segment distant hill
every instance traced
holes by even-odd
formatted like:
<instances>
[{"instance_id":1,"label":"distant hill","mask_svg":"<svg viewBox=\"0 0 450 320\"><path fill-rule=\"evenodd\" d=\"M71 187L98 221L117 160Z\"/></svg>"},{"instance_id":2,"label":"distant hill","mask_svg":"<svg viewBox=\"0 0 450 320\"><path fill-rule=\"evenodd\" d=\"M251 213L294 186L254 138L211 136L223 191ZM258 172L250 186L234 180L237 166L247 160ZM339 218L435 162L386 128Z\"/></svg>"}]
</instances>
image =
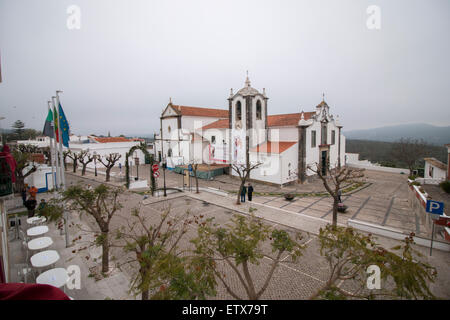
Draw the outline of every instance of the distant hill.
<instances>
[{"instance_id":1,"label":"distant hill","mask_svg":"<svg viewBox=\"0 0 450 320\"><path fill-rule=\"evenodd\" d=\"M374 141L394 142L402 138L407 138L422 139L428 143L440 146L450 143L450 126L442 127L421 123L416 124L408 124L382 127L378 128L370 129L347 131L343 131L343 133L347 139L369 140Z\"/></svg>"}]
</instances>

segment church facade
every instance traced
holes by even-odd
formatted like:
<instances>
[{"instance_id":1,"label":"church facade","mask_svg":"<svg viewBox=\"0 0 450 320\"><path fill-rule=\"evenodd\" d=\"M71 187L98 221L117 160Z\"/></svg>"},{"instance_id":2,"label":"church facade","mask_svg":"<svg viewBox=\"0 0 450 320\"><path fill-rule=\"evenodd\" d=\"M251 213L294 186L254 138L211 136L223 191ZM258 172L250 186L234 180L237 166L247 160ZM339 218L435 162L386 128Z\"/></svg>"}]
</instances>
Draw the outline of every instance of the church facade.
<instances>
[{"instance_id":1,"label":"church facade","mask_svg":"<svg viewBox=\"0 0 450 320\"><path fill-rule=\"evenodd\" d=\"M228 100L228 109L191 107L172 104L171 100L161 114L159 135L155 136L155 148L157 160L165 159L169 168L190 163L221 164L235 164L239 166L259 164L251 173L250 179L281 185L296 181L303 182L315 173L308 168L321 164L325 174L328 163L331 168L343 165L345 160L345 138L342 134L342 124L330 112L330 108L323 99L313 111L273 115L268 114L269 99L264 88L261 92L252 87L247 76L244 87L235 93L231 90ZM230 170L230 174L237 175L234 170Z\"/></svg>"}]
</instances>

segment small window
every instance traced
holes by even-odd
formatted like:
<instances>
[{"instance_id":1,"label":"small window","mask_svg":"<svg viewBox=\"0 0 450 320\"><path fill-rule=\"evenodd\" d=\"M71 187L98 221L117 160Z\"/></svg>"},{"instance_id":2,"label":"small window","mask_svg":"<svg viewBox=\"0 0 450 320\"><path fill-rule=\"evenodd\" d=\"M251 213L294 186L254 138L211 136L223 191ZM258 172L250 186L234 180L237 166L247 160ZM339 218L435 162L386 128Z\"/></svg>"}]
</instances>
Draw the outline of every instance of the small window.
<instances>
[{"instance_id":1,"label":"small window","mask_svg":"<svg viewBox=\"0 0 450 320\"><path fill-rule=\"evenodd\" d=\"M256 118L257 120L261 120L262 118L262 109L261 102L262 101L258 100L256 106Z\"/></svg>"},{"instance_id":2,"label":"small window","mask_svg":"<svg viewBox=\"0 0 450 320\"><path fill-rule=\"evenodd\" d=\"M335 130L332 130L331 137L331 144L334 145L335 143Z\"/></svg>"},{"instance_id":3,"label":"small window","mask_svg":"<svg viewBox=\"0 0 450 320\"><path fill-rule=\"evenodd\" d=\"M316 131L314 130L312 131L311 132L311 146L312 148L316 147Z\"/></svg>"},{"instance_id":4,"label":"small window","mask_svg":"<svg viewBox=\"0 0 450 320\"><path fill-rule=\"evenodd\" d=\"M239 100L236 105L236 120L238 121L242 119L242 108L241 103Z\"/></svg>"},{"instance_id":5,"label":"small window","mask_svg":"<svg viewBox=\"0 0 450 320\"><path fill-rule=\"evenodd\" d=\"M168 150L168 157L172 157L172 150L170 147Z\"/></svg>"},{"instance_id":6,"label":"small window","mask_svg":"<svg viewBox=\"0 0 450 320\"><path fill-rule=\"evenodd\" d=\"M214 144L215 144L216 140L216 137L215 136L211 136L211 143Z\"/></svg>"},{"instance_id":7,"label":"small window","mask_svg":"<svg viewBox=\"0 0 450 320\"><path fill-rule=\"evenodd\" d=\"M321 139L321 143L322 145L326 145L327 143L327 123L323 123L322 126Z\"/></svg>"}]
</instances>

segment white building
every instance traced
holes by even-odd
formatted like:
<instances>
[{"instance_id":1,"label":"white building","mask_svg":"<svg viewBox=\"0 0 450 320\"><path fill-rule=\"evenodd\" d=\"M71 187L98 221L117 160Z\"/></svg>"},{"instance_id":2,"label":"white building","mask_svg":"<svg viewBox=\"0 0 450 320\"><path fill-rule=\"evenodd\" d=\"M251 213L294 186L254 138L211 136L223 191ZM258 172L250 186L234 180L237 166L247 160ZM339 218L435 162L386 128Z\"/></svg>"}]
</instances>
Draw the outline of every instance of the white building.
<instances>
[{"instance_id":1,"label":"white building","mask_svg":"<svg viewBox=\"0 0 450 320\"><path fill-rule=\"evenodd\" d=\"M228 101L228 110L175 105L170 101L161 116L160 134L155 137L156 158L161 160L165 157L169 168L190 162L203 163L219 163L234 164L261 163L260 167L251 172L251 179L281 185L297 180L304 182L308 176L315 175L307 166L330 163L331 169L345 162L345 138L341 132L342 127L330 112L330 108L324 100L316 106L315 111L273 115L268 115L268 99L264 88L262 93L252 87L247 76L244 87L234 94L232 89Z\"/></svg>"},{"instance_id":2,"label":"white building","mask_svg":"<svg viewBox=\"0 0 450 320\"><path fill-rule=\"evenodd\" d=\"M39 136L34 140L19 140L18 139L17 144L27 145L31 145L35 146L39 148L45 148L50 146L50 138L46 136Z\"/></svg>"},{"instance_id":3,"label":"white building","mask_svg":"<svg viewBox=\"0 0 450 320\"><path fill-rule=\"evenodd\" d=\"M446 180L447 176L447 165L438 160L434 158L424 158L425 163L424 172L424 182L430 184L436 184Z\"/></svg>"},{"instance_id":4,"label":"white building","mask_svg":"<svg viewBox=\"0 0 450 320\"><path fill-rule=\"evenodd\" d=\"M73 152L78 153L83 150L87 150L91 154L102 158L105 163L104 157L116 152L122 156L116 164L117 167L120 163L123 167L125 164L126 154L132 147L140 144L142 140L136 139L129 139L121 137L103 137L87 136L88 139L82 139L83 142L79 143L69 142L69 149ZM135 157L139 158L139 164L145 164L145 154L140 150L136 150L132 157L129 157L130 166L135 164ZM95 168L95 162L90 162L87 167L90 168ZM102 164L97 161L97 168L103 168ZM68 157L68 163L71 163L71 159Z\"/></svg>"}]
</instances>

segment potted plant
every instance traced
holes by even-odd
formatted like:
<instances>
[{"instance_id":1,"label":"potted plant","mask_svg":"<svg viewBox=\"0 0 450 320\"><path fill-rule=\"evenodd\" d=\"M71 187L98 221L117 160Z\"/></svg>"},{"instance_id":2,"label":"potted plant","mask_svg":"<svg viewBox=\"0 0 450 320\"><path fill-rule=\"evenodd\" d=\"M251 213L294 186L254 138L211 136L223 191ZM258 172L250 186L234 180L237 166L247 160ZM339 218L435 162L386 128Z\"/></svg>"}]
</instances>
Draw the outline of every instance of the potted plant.
<instances>
[{"instance_id":1,"label":"potted plant","mask_svg":"<svg viewBox=\"0 0 450 320\"><path fill-rule=\"evenodd\" d=\"M284 194L285 199L289 201L292 201L294 199L295 195L291 193L288 193Z\"/></svg>"}]
</instances>

